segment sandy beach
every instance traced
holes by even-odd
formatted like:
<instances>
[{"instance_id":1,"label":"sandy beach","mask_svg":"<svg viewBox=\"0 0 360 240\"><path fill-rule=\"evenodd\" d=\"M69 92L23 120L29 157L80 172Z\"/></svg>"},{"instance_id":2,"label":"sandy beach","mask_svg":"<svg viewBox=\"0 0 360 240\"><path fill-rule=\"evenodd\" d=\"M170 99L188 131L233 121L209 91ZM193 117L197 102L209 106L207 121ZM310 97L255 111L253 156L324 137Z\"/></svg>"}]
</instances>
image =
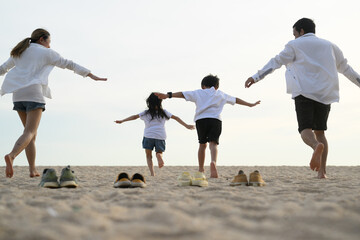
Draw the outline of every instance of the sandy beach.
<instances>
[{"instance_id":1,"label":"sandy beach","mask_svg":"<svg viewBox=\"0 0 360 240\"><path fill-rule=\"evenodd\" d=\"M218 167L220 177L216 179L209 179L209 186L201 188L192 186L184 187L177 186L176 177L183 171L195 172L197 168L193 166L166 166L160 170L156 168L157 177L150 177L147 167L124 167L72 166L79 180L80 187L73 189L47 189L38 187L41 178L32 179L28 177L28 168L15 166L13 179L4 178L5 167L1 167L0 190L0 240L37 240L78 239L94 240L137 239L328 239L360 239L360 166L350 167L338 167L328 166L328 180L319 180L315 178L316 174L307 167L260 167L222 166ZM267 184L265 187L230 187L230 182L239 169L243 169L247 175L255 169L259 170ZM117 174L124 171L131 175L137 172L141 173L147 178L147 188L113 189L113 183ZM54 167L59 175L63 167ZM46 167L40 166L37 170L41 171ZM208 167L205 176L210 176Z\"/></svg>"}]
</instances>

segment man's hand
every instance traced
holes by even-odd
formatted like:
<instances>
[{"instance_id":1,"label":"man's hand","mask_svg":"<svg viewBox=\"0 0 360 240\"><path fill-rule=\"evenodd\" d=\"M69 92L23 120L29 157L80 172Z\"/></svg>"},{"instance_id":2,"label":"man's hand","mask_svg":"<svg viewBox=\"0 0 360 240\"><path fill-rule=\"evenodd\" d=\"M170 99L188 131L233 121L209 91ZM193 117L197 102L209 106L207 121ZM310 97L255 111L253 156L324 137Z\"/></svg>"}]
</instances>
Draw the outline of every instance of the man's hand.
<instances>
[{"instance_id":1,"label":"man's hand","mask_svg":"<svg viewBox=\"0 0 360 240\"><path fill-rule=\"evenodd\" d=\"M254 80L251 76L250 79L249 77L245 83L245 88L248 88L256 82Z\"/></svg>"}]
</instances>

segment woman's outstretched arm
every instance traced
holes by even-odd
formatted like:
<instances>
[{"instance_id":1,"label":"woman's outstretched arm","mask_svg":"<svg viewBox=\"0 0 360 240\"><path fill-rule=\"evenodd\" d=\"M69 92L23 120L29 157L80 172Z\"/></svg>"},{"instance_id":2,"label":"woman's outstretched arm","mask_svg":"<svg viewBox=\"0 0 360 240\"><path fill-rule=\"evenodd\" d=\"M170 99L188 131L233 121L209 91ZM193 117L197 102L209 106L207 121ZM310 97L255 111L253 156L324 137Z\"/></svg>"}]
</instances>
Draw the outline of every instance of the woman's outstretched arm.
<instances>
[{"instance_id":1,"label":"woman's outstretched arm","mask_svg":"<svg viewBox=\"0 0 360 240\"><path fill-rule=\"evenodd\" d=\"M90 72L87 76L91 78L96 81L107 81L107 78L104 78L98 77L95 75L91 73Z\"/></svg>"}]
</instances>

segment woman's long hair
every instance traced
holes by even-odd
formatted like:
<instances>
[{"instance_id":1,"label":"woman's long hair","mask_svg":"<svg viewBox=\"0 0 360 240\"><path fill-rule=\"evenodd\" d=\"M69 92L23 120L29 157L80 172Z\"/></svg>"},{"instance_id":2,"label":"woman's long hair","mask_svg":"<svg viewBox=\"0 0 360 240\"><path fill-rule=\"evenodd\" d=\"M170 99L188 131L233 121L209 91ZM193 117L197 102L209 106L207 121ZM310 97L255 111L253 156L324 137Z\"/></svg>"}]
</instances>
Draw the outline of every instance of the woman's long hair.
<instances>
[{"instance_id":1,"label":"woman's long hair","mask_svg":"<svg viewBox=\"0 0 360 240\"><path fill-rule=\"evenodd\" d=\"M30 38L26 38L17 44L12 50L10 54L13 57L20 57L23 52L30 46L30 43L34 43L38 41L42 36L45 41L50 35L50 34L47 30L43 29L37 29L33 31L31 36Z\"/></svg>"},{"instance_id":2,"label":"woman's long hair","mask_svg":"<svg viewBox=\"0 0 360 240\"><path fill-rule=\"evenodd\" d=\"M154 93L150 93L152 94L147 98L146 102L148 107L148 110L146 110L146 114L150 114L151 115L151 119L154 119L155 117L160 118L164 118L169 119L169 118L165 113L163 109L161 104L162 102L162 100L157 97Z\"/></svg>"}]
</instances>

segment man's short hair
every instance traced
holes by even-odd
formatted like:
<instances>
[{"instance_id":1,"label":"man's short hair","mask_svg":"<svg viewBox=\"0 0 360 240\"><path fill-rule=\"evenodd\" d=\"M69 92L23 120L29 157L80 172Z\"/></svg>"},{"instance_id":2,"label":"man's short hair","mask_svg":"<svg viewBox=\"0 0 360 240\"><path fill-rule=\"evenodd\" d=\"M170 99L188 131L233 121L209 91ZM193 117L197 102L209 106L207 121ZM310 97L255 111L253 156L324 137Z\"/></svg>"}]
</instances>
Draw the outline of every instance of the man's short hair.
<instances>
[{"instance_id":1,"label":"man's short hair","mask_svg":"<svg viewBox=\"0 0 360 240\"><path fill-rule=\"evenodd\" d=\"M304 34L309 33L314 33L315 35L315 24L313 20L307 18L303 18L299 20L293 25L293 29L294 27L296 31L300 33L301 29L305 30L304 31Z\"/></svg>"},{"instance_id":2,"label":"man's short hair","mask_svg":"<svg viewBox=\"0 0 360 240\"><path fill-rule=\"evenodd\" d=\"M210 74L210 75L207 76L203 78L203 81L202 79L201 85L208 88L215 87L213 88L218 88L219 86L219 78L216 76Z\"/></svg>"}]
</instances>

